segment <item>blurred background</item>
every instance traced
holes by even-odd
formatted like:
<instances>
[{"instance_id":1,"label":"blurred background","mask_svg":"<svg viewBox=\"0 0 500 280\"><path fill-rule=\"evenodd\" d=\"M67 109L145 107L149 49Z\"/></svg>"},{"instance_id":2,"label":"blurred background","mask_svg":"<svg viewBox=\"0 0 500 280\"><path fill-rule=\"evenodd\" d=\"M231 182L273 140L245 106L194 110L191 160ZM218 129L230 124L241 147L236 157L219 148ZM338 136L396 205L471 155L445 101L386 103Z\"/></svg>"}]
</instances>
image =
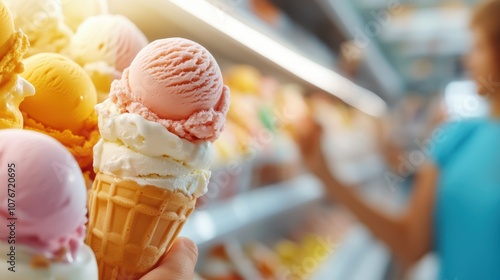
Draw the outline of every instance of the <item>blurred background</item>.
<instances>
[{"instance_id":1,"label":"blurred background","mask_svg":"<svg viewBox=\"0 0 500 280\"><path fill-rule=\"evenodd\" d=\"M324 150L332 164L332 169L343 181L359 185L359 193L379 208L397 214L406 207L414 170L407 170L395 183L387 177L404 164L405 155L420 148L434 128L444 121L485 115L488 109L482 100L476 96L474 84L468 80L462 61L470 46L468 22L475 0L145 0L109 0L110 12L125 14L140 27L150 39L179 36L198 41L210 50L221 65L225 81L231 88L231 106L227 128L216 144L217 152L212 178L207 195L199 201L198 209L188 221L182 234L193 239L201 249L197 272L204 279L360 279L364 280L401 279L400 271L386 247L375 239L347 210L326 199L322 184L303 168L298 148L293 136L301 127L300 119L310 115L326 126ZM406 275L410 279L433 280L440 261L431 254Z\"/></svg>"}]
</instances>

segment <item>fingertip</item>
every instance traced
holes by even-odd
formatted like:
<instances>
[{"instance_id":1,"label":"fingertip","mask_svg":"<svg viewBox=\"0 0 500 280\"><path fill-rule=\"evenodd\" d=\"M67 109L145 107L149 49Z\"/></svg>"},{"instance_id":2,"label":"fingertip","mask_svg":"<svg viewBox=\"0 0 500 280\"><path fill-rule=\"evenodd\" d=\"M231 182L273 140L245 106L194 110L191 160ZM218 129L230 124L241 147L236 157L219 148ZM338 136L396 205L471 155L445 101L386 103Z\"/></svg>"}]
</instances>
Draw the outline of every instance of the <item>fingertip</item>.
<instances>
[{"instance_id":1,"label":"fingertip","mask_svg":"<svg viewBox=\"0 0 500 280\"><path fill-rule=\"evenodd\" d=\"M182 243L182 244L186 243L190 243L194 244L194 242L190 239L186 237L180 236L178 237L177 237L175 242L178 243Z\"/></svg>"},{"instance_id":2,"label":"fingertip","mask_svg":"<svg viewBox=\"0 0 500 280\"><path fill-rule=\"evenodd\" d=\"M198 247L193 241L188 238L184 237L177 237L172 246L163 259L160 263L168 263L173 261L171 260L182 260L183 263L195 265L197 261L198 257Z\"/></svg>"},{"instance_id":3,"label":"fingertip","mask_svg":"<svg viewBox=\"0 0 500 280\"><path fill-rule=\"evenodd\" d=\"M193 279L194 270L198 257L198 249L196 244L192 240L182 237L178 237L174 242L172 246L161 261L158 266L149 273L143 278L140 280L151 280L164 279L165 275L167 275L173 279L182 280Z\"/></svg>"},{"instance_id":4,"label":"fingertip","mask_svg":"<svg viewBox=\"0 0 500 280\"><path fill-rule=\"evenodd\" d=\"M180 250L184 252L184 253L188 252L189 258L195 260L195 263L198 257L198 248L196 244L190 239L185 237L179 237L173 245L182 246L183 250Z\"/></svg>"}]
</instances>

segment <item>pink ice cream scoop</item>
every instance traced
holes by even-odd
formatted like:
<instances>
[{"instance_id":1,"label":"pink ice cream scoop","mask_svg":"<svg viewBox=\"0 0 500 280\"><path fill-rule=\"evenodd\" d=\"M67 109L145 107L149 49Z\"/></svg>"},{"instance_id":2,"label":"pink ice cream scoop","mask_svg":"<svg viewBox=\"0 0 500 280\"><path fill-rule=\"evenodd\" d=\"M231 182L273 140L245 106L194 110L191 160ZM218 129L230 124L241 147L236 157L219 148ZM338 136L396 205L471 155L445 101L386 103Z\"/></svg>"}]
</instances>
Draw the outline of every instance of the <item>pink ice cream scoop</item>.
<instances>
[{"instance_id":1,"label":"pink ice cream scoop","mask_svg":"<svg viewBox=\"0 0 500 280\"><path fill-rule=\"evenodd\" d=\"M223 84L222 75L219 67L213 56L202 46L190 40L179 38L168 38L154 41L140 51L131 64L124 72L121 79L113 82L110 95L111 100L124 112L139 114L148 120L158 122L171 132L189 141L204 140L214 141L223 130L229 105L229 88Z\"/></svg>"},{"instance_id":2,"label":"pink ice cream scoop","mask_svg":"<svg viewBox=\"0 0 500 280\"><path fill-rule=\"evenodd\" d=\"M67 149L55 139L43 134L26 130L9 129L0 131L0 167L0 180L5 183L0 184L0 220L7 222L9 218L15 218L15 241L17 245L24 245L47 257L52 258L63 250L75 256L84 239L86 218L86 190L85 183L78 164ZM11 232L9 228L3 224L0 228L0 242L8 242Z\"/></svg>"}]
</instances>

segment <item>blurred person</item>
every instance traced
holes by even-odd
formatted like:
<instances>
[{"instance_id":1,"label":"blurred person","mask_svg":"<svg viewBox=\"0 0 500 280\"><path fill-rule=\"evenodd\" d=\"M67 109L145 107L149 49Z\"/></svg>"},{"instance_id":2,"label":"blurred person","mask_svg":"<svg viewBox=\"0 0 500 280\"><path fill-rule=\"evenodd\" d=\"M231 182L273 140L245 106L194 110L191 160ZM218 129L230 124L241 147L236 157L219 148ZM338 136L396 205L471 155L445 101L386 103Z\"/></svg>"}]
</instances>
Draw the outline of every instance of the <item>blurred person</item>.
<instances>
[{"instance_id":1,"label":"blurred person","mask_svg":"<svg viewBox=\"0 0 500 280\"><path fill-rule=\"evenodd\" d=\"M192 280L194 277L194 271L198 256L197 246L189 239L180 237L176 240L169 251L165 255L157 267L156 267L143 277L140 280L167 280L171 279L180 280Z\"/></svg>"},{"instance_id":2,"label":"blurred person","mask_svg":"<svg viewBox=\"0 0 500 280\"><path fill-rule=\"evenodd\" d=\"M420 144L425 142L425 140L432 136L433 131L443 123L447 118L443 101L443 95L439 94L426 98L418 94L412 93L403 97L389 113L380 119L379 135L378 139L381 151L388 165L392 170L397 171L401 164L403 159L407 157L415 150L421 149ZM413 176L407 176L410 182Z\"/></svg>"},{"instance_id":3,"label":"blurred person","mask_svg":"<svg viewBox=\"0 0 500 280\"><path fill-rule=\"evenodd\" d=\"M435 130L423 149L426 157L425 163L415 165L418 169L410 202L406 211L399 216L392 216L373 207L358 196L353 189L347 186L330 173L321 146L326 143L321 143L322 129L316 122L309 121L309 129L304 127L300 139L304 159L308 166L324 183L330 196L335 200L344 204L370 229L372 233L386 244L405 268L409 268L430 251L435 251L440 259L439 280L500 279L500 89L495 82L500 81L500 0L493 0L481 4L473 14L471 25L474 44L467 58L467 66L478 87L478 92L490 102L490 116L483 119L471 119L448 123Z\"/></svg>"}]
</instances>

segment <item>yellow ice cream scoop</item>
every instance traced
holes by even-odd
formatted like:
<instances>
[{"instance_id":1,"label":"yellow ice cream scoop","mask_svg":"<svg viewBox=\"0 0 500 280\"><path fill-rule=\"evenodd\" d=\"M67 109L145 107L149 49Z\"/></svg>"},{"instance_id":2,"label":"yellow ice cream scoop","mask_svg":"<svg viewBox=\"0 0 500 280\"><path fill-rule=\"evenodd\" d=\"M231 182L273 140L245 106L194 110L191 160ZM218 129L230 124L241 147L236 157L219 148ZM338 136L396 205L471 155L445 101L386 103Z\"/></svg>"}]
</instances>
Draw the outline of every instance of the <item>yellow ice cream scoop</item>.
<instances>
[{"instance_id":1,"label":"yellow ice cream scoop","mask_svg":"<svg viewBox=\"0 0 500 280\"><path fill-rule=\"evenodd\" d=\"M13 18L9 10L3 1L0 1L0 87L1 87L8 83L14 75L23 71L22 63L20 61L27 50L29 46L25 35L21 32L16 32L14 26Z\"/></svg>"},{"instance_id":2,"label":"yellow ice cream scoop","mask_svg":"<svg viewBox=\"0 0 500 280\"><path fill-rule=\"evenodd\" d=\"M10 11L5 5L3 1L0 1L0 129L7 128L23 128L23 120L21 112L19 110L19 105L26 96L33 95L34 91L33 87L23 79L17 76L24 69L21 61L29 46L28 40L25 34L20 31L15 31L12 17Z\"/></svg>"},{"instance_id":3,"label":"yellow ice cream scoop","mask_svg":"<svg viewBox=\"0 0 500 280\"><path fill-rule=\"evenodd\" d=\"M237 65L232 68L224 74L224 79L226 83L230 88L232 93L237 92L245 94L259 95L261 90L262 76L258 69L248 65Z\"/></svg>"},{"instance_id":4,"label":"yellow ice cream scoop","mask_svg":"<svg viewBox=\"0 0 500 280\"><path fill-rule=\"evenodd\" d=\"M37 94L24 100L21 105L21 110L26 113L32 118L54 129L61 130L70 129L74 134L79 134L83 126L84 122L94 111L94 107L97 101L96 91L90 78L80 66L71 60L61 55L52 53L42 53L33 56L25 60L25 70L24 77L35 86L37 90Z\"/></svg>"},{"instance_id":5,"label":"yellow ice cream scoop","mask_svg":"<svg viewBox=\"0 0 500 280\"><path fill-rule=\"evenodd\" d=\"M97 118L94 110L97 100L97 93L92 81L83 68L65 56L53 53L39 53L25 60L25 72L23 76L36 87L36 92L34 96L28 97L21 103L20 108L23 113L25 122L24 128L40 131L57 139L71 151L83 169L89 167L92 162L92 148L99 139L99 134L97 128Z\"/></svg>"},{"instance_id":6,"label":"yellow ice cream scoop","mask_svg":"<svg viewBox=\"0 0 500 280\"><path fill-rule=\"evenodd\" d=\"M14 33L14 24L10 12L3 2L0 0L0 57L3 57L10 47L12 40L12 36Z\"/></svg>"}]
</instances>

